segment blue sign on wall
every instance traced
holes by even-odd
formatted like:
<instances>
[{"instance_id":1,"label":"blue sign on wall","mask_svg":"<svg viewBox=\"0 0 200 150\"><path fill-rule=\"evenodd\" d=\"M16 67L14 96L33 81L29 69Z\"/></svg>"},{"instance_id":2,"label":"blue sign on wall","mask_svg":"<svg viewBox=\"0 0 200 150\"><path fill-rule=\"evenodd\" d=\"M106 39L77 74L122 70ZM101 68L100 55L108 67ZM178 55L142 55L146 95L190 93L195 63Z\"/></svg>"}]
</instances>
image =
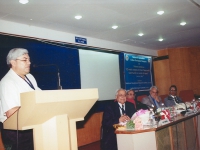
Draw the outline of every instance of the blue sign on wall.
<instances>
[{"instance_id":1,"label":"blue sign on wall","mask_svg":"<svg viewBox=\"0 0 200 150\"><path fill-rule=\"evenodd\" d=\"M132 54L128 54L124 53L124 65L125 85L125 89L145 90L149 89L153 84L152 79L151 66L152 68L152 57L148 56L144 56Z\"/></svg>"},{"instance_id":2,"label":"blue sign on wall","mask_svg":"<svg viewBox=\"0 0 200 150\"><path fill-rule=\"evenodd\" d=\"M87 39L86 38L78 37L75 36L75 41L76 43L87 44Z\"/></svg>"}]
</instances>

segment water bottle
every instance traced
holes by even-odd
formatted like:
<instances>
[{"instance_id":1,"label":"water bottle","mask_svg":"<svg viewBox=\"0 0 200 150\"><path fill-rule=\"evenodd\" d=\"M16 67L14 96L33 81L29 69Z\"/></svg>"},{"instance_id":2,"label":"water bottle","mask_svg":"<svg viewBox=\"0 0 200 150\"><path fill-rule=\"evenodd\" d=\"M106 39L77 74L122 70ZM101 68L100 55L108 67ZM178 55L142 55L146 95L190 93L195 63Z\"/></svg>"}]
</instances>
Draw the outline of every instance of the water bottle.
<instances>
[{"instance_id":1,"label":"water bottle","mask_svg":"<svg viewBox=\"0 0 200 150\"><path fill-rule=\"evenodd\" d=\"M193 98L193 111L195 114L196 110L196 102Z\"/></svg>"},{"instance_id":2,"label":"water bottle","mask_svg":"<svg viewBox=\"0 0 200 150\"><path fill-rule=\"evenodd\" d=\"M154 125L154 115L153 110L154 109L150 108L149 117L149 121L151 129Z\"/></svg>"},{"instance_id":3,"label":"water bottle","mask_svg":"<svg viewBox=\"0 0 200 150\"><path fill-rule=\"evenodd\" d=\"M161 103L161 111L165 110L165 106L164 103Z\"/></svg>"}]
</instances>

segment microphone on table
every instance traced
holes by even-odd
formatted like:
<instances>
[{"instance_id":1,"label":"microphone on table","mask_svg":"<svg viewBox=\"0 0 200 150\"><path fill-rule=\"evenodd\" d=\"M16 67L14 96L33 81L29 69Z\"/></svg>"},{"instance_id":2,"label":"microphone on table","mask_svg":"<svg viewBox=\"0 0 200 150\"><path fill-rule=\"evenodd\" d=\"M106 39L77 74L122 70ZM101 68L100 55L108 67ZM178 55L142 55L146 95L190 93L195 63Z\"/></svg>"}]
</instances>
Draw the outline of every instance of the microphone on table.
<instances>
[{"instance_id":1,"label":"microphone on table","mask_svg":"<svg viewBox=\"0 0 200 150\"><path fill-rule=\"evenodd\" d=\"M185 104L186 112L188 112L188 109L186 104L184 103Z\"/></svg>"},{"instance_id":2,"label":"microphone on table","mask_svg":"<svg viewBox=\"0 0 200 150\"><path fill-rule=\"evenodd\" d=\"M55 66L57 68L57 72L58 84L57 82L58 86L58 90L59 88L61 91L62 87L60 81L60 76L59 67L55 64L49 64L35 65L34 63L33 67L35 68L36 67L40 67L51 66Z\"/></svg>"}]
</instances>

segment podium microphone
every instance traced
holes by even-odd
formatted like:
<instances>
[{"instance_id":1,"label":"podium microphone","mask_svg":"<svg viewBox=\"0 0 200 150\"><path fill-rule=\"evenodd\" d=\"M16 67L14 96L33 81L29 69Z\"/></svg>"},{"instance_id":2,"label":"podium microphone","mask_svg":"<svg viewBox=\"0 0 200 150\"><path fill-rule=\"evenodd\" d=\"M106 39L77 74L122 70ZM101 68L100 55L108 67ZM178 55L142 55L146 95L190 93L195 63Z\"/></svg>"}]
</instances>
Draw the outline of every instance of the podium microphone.
<instances>
[{"instance_id":1,"label":"podium microphone","mask_svg":"<svg viewBox=\"0 0 200 150\"><path fill-rule=\"evenodd\" d=\"M34 64L33 66L34 68L39 67L51 66L55 66L57 69L58 85L58 89L62 90L62 87L60 83L60 76L59 67L55 64L48 64L36 65Z\"/></svg>"}]
</instances>

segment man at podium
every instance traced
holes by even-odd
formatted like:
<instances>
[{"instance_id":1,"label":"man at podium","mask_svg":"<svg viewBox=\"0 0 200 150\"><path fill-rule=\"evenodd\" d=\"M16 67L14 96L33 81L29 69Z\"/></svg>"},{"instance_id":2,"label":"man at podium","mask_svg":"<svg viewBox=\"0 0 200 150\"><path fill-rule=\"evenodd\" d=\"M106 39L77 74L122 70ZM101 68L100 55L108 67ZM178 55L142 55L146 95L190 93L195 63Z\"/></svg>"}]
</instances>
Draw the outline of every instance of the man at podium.
<instances>
[{"instance_id":1,"label":"man at podium","mask_svg":"<svg viewBox=\"0 0 200 150\"><path fill-rule=\"evenodd\" d=\"M30 64L31 64L29 55L27 50L22 48L15 48L11 50L10 50L7 56L7 63L10 69L6 75L4 76L0 82L0 122L2 123L14 113L17 112L21 105L20 102L20 93L36 90L40 90L34 77L29 73L30 71ZM19 131L11 130L1 130L2 139L4 144L4 147L11 148L12 146L12 150L33 150L33 135L32 130Z\"/></svg>"}]
</instances>

